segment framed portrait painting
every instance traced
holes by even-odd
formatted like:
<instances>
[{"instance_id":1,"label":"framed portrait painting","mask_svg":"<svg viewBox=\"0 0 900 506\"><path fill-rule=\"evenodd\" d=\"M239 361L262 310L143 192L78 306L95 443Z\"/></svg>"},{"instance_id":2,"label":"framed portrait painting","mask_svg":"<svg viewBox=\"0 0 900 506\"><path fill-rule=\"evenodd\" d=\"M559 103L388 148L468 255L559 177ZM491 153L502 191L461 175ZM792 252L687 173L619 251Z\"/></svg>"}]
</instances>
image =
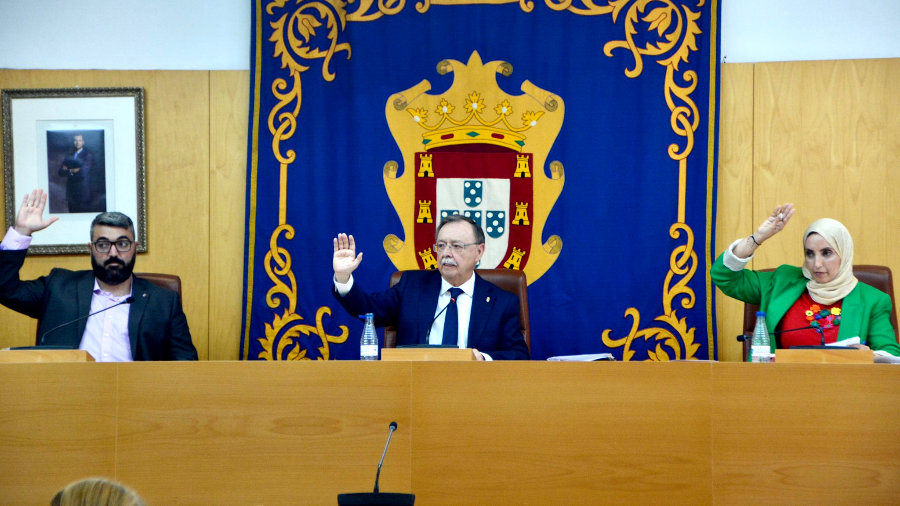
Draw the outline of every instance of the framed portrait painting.
<instances>
[{"instance_id":1,"label":"framed portrait painting","mask_svg":"<svg viewBox=\"0 0 900 506\"><path fill-rule=\"evenodd\" d=\"M147 252L144 128L144 93L142 88L68 88L64 89L5 89L1 91L6 229L13 225L18 207L25 195L35 188L43 188L48 195L47 215L59 217L58 222L34 235L28 254L60 254L88 252L90 222L99 212L120 211L133 219L138 252Z\"/></svg>"}]
</instances>

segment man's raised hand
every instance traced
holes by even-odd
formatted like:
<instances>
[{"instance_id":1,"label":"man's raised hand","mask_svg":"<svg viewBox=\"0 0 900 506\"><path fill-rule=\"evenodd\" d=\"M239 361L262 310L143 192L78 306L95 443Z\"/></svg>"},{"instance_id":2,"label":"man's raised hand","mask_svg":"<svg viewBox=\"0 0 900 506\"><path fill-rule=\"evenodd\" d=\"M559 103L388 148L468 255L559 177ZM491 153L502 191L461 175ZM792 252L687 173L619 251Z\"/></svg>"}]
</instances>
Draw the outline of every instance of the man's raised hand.
<instances>
[{"instance_id":1,"label":"man's raised hand","mask_svg":"<svg viewBox=\"0 0 900 506\"><path fill-rule=\"evenodd\" d=\"M16 231L22 235L31 236L33 232L37 232L47 227L59 219L56 215L45 220L43 216L48 196L42 189L34 189L30 194L26 194L16 217L15 227Z\"/></svg>"},{"instance_id":2,"label":"man's raised hand","mask_svg":"<svg viewBox=\"0 0 900 506\"><path fill-rule=\"evenodd\" d=\"M355 241L352 235L341 233L333 239L334 254L333 257L333 268L336 282L345 283L349 280L351 274L358 266L361 262L363 254L360 252L357 256L356 251Z\"/></svg>"}]
</instances>

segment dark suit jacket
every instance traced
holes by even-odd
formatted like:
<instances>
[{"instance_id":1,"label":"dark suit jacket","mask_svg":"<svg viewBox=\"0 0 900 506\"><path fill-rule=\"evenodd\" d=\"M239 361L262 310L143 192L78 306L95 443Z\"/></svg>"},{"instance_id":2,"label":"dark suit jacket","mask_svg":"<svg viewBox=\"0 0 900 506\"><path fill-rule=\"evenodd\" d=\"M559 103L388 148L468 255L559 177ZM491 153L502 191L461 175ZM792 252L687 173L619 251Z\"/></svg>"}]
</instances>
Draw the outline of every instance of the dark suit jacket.
<instances>
[{"instance_id":1,"label":"dark suit jacket","mask_svg":"<svg viewBox=\"0 0 900 506\"><path fill-rule=\"evenodd\" d=\"M397 345L427 344L427 335L432 324L440 293L441 281L440 272L432 271L406 271L398 283L386 291L368 294L355 281L349 293L342 297L335 291L335 295L343 307L354 316L371 312L375 315L376 326L393 325L397 327ZM519 302L516 296L488 282L476 274L476 278L468 336L468 346L488 354L494 359L529 359L529 352L519 326Z\"/></svg>"},{"instance_id":2,"label":"dark suit jacket","mask_svg":"<svg viewBox=\"0 0 900 506\"><path fill-rule=\"evenodd\" d=\"M57 326L89 314L95 278L92 271L71 271L63 269L53 269L50 274L31 281L20 281L19 271L24 262L27 250L0 251L0 303L13 310L40 320L37 334L45 339L37 344L79 347L86 326L87 318L63 327L45 336L46 333ZM134 360L197 360L198 356L194 346L178 294L156 286L141 278L134 277L132 288L134 300L129 309L128 331Z\"/></svg>"},{"instance_id":3,"label":"dark suit jacket","mask_svg":"<svg viewBox=\"0 0 900 506\"><path fill-rule=\"evenodd\" d=\"M91 191L94 159L92 152L84 147L76 159L73 152L66 156L58 171L58 175L65 178L66 186L66 196L69 212L84 212L91 211L90 207L92 195ZM81 169L76 173L69 173L72 168Z\"/></svg>"}]
</instances>

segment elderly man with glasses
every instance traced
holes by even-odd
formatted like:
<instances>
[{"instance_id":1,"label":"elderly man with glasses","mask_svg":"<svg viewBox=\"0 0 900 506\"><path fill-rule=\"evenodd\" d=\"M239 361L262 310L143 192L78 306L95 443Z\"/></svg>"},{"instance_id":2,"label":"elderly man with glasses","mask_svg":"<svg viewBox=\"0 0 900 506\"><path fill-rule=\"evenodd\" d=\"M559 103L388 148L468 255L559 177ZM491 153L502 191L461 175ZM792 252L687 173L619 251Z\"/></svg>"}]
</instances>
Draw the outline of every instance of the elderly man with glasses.
<instances>
[{"instance_id":1,"label":"elderly man with glasses","mask_svg":"<svg viewBox=\"0 0 900 506\"><path fill-rule=\"evenodd\" d=\"M122 213L107 212L97 215L92 222L90 245L92 271L72 271L55 268L50 274L31 281L20 281L19 274L34 232L42 230L57 221L57 217L43 218L47 195L38 188L26 195L16 217L16 221L0 243L0 304L20 313L40 319L37 345L70 347L86 350L98 361L194 360L198 358L178 294L156 286L132 274L137 250L132 219Z\"/></svg>"},{"instance_id":2,"label":"elderly man with glasses","mask_svg":"<svg viewBox=\"0 0 900 506\"><path fill-rule=\"evenodd\" d=\"M475 269L485 250L485 238L481 227L470 218L460 215L449 215L437 227L434 249L439 267L437 271L430 270L405 272L397 284L384 292L366 293L353 281L352 274L362 260L362 253L357 254L353 235L339 234L333 241L334 294L345 309L353 315L373 312L377 326L393 325L397 327L397 345L444 345L472 348L478 360L511 359L529 360L529 352L519 325L519 302L516 296L497 287L476 274Z\"/></svg>"}]
</instances>

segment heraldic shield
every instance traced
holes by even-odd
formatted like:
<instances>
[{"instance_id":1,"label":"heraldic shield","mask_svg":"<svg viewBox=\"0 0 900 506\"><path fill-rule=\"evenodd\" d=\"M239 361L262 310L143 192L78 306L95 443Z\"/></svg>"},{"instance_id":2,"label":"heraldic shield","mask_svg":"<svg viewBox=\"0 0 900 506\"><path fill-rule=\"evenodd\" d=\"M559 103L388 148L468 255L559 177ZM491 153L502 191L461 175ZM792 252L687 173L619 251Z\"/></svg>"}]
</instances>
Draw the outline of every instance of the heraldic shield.
<instances>
[{"instance_id":1,"label":"heraldic shield","mask_svg":"<svg viewBox=\"0 0 900 506\"><path fill-rule=\"evenodd\" d=\"M542 244L543 227L564 186L564 171L561 162L554 162L545 170L547 156L561 128L564 117L564 105L561 98L526 81L521 84L522 95L512 96L501 90L497 83L497 74L510 77L513 66L500 60L483 64L478 53L473 51L467 64L454 60L443 60L437 67L439 74L454 73L452 86L442 95L427 94L432 85L426 80L389 98L385 114L391 132L403 155L403 172L399 174L397 161L390 161L385 164L383 177L388 195L402 223L406 241L391 233L384 238L383 247L397 270L435 269L438 265L431 249L437 224L445 215L458 213L471 217L484 228L487 244L479 268L505 268L523 270L529 282L537 280L554 264L562 248L562 238L553 234Z\"/></svg>"}]
</instances>

